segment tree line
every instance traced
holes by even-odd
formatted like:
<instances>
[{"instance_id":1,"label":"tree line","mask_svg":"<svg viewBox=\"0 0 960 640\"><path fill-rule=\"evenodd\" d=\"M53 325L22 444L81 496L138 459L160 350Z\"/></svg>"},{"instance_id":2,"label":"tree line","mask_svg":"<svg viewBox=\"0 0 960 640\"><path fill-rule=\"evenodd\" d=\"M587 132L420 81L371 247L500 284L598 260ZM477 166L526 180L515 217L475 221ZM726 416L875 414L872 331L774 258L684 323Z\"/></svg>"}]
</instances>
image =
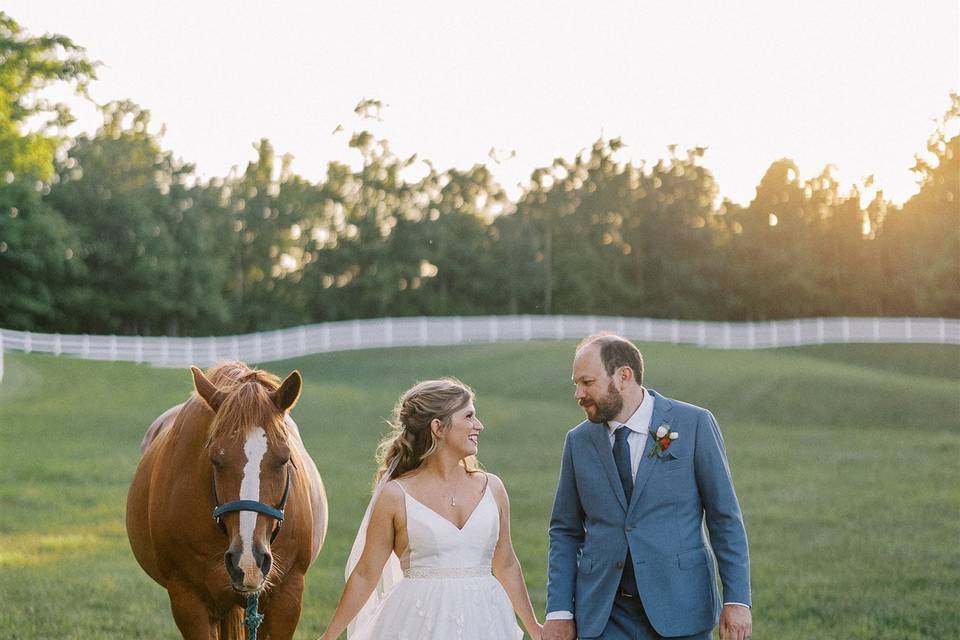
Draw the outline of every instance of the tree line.
<instances>
[{"instance_id":1,"label":"tree line","mask_svg":"<svg viewBox=\"0 0 960 640\"><path fill-rule=\"evenodd\" d=\"M668 157L649 164L618 161L622 140L601 138L574 156L534 170L518 198L510 199L483 163L466 170L429 168L424 175L410 179L417 157L398 157L384 141L362 127L347 143L358 156L357 168L333 161L320 181L306 180L263 138L245 169L206 181L164 146L151 125L149 111L126 100L102 105L103 123L96 132L67 137L70 110L43 97L51 83L70 83L82 94L97 73L82 49L65 36L31 36L6 14L0 13L0 327L76 333L212 335L268 329L321 321L384 316L557 313L742 320L841 315L960 316L960 134L960 96L954 94L914 167L919 191L900 207L886 200L881 190L865 207L860 203L870 181L843 191L828 168L806 180L790 159L772 161L747 207L720 197L718 184L703 162L705 149L668 150ZM361 118L381 105L368 99L356 107Z\"/></svg>"}]
</instances>

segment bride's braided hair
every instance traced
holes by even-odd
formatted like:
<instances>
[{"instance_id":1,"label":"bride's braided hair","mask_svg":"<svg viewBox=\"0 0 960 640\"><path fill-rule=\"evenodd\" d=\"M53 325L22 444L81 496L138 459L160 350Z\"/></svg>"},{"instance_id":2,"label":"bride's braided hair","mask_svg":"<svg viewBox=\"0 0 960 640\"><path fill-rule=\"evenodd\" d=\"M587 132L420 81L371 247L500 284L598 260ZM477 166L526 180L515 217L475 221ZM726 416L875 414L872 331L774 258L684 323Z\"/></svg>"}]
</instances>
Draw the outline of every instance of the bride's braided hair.
<instances>
[{"instance_id":1,"label":"bride's braided hair","mask_svg":"<svg viewBox=\"0 0 960 640\"><path fill-rule=\"evenodd\" d=\"M443 431L449 427L453 415L474 399L474 392L470 387L454 378L443 378L436 380L429 380L418 383L403 394L396 404L390 424L391 430L378 446L376 457L378 465L376 480L380 479L390 470L390 479L396 478L418 467L438 450L439 442L434 436L430 425L433 419L440 419ZM476 471L479 465L473 455L464 460L467 471Z\"/></svg>"}]
</instances>

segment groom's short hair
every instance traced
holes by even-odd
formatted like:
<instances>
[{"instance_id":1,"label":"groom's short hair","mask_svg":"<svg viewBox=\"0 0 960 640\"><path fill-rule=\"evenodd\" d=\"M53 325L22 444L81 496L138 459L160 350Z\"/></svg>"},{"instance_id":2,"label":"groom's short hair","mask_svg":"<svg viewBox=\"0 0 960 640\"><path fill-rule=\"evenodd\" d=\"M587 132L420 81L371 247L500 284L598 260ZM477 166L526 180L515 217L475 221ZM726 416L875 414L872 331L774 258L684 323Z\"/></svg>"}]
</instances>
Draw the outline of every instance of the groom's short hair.
<instances>
[{"instance_id":1,"label":"groom's short hair","mask_svg":"<svg viewBox=\"0 0 960 640\"><path fill-rule=\"evenodd\" d=\"M633 372L635 380L638 385L643 385L644 364L642 355L638 348L630 341L620 336L606 332L601 332L584 338L577 346L576 353L580 352L583 348L594 345L599 346L601 362L607 374L612 376L615 371L623 366L629 367Z\"/></svg>"}]
</instances>

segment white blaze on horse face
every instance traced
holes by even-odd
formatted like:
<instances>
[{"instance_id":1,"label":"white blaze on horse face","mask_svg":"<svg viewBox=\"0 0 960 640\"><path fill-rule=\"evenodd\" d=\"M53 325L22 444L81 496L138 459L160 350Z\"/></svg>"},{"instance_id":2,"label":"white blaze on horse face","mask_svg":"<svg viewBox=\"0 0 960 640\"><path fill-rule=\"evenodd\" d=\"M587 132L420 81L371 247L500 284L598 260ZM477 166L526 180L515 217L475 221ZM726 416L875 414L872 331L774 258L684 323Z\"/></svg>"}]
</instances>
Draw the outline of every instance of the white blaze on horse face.
<instances>
[{"instance_id":1,"label":"white blaze on horse face","mask_svg":"<svg viewBox=\"0 0 960 640\"><path fill-rule=\"evenodd\" d=\"M244 447L246 458L240 490L240 500L260 501L260 478L261 464L267 450L268 444L266 433L262 427L256 427L249 432ZM240 522L241 556L238 565L248 578L252 577L259 571L253 555L253 536L258 513L249 511L239 511L239 518Z\"/></svg>"}]
</instances>

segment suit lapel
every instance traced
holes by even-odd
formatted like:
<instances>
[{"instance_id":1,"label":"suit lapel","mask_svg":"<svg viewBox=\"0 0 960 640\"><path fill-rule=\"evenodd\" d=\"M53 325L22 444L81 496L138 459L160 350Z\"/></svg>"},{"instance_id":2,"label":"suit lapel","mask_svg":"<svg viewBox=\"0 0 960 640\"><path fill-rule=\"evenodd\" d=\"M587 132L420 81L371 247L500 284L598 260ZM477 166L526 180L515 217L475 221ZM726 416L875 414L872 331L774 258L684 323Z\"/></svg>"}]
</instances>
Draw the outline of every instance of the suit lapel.
<instances>
[{"instance_id":1,"label":"suit lapel","mask_svg":"<svg viewBox=\"0 0 960 640\"><path fill-rule=\"evenodd\" d=\"M627 511L627 504L626 499L620 479L615 465L607 427L603 424L593 423L590 430L590 438L605 474L615 494L623 509Z\"/></svg>"},{"instance_id":2,"label":"suit lapel","mask_svg":"<svg viewBox=\"0 0 960 640\"><path fill-rule=\"evenodd\" d=\"M637 503L651 472L657 462L656 458L651 458L650 455L655 445L654 439L648 432L643 453L634 482L634 487L630 504L627 510L628 518ZM654 408L651 420L650 429L655 430L663 423L669 423L669 415L673 404L667 399L653 391L648 390L654 400Z\"/></svg>"}]
</instances>

